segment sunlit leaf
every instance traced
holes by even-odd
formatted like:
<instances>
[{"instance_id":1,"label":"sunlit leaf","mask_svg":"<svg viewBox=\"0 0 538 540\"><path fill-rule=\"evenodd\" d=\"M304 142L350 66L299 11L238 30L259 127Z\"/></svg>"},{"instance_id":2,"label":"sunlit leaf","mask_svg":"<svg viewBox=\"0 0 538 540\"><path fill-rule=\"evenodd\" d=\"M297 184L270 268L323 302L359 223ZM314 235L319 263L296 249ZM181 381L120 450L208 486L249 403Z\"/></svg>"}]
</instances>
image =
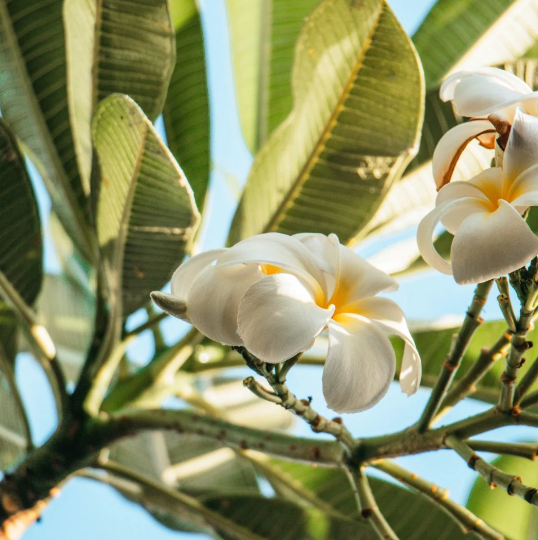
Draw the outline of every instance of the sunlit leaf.
<instances>
[{"instance_id":1,"label":"sunlit leaf","mask_svg":"<svg viewBox=\"0 0 538 540\"><path fill-rule=\"evenodd\" d=\"M422 82L420 68L409 40L385 2L377 0L356 3L343 0L324 0L314 11L301 31L296 48L292 78L294 108L287 118L266 142L254 161L241 202L234 218L229 239L230 243L257 233L272 231L291 233L310 231L338 234L342 242L349 240L369 221L392 183L414 153L422 115Z\"/></svg>"},{"instance_id":2,"label":"sunlit leaf","mask_svg":"<svg viewBox=\"0 0 538 540\"><path fill-rule=\"evenodd\" d=\"M172 0L171 5L176 41L176 63L163 111L163 116L168 144L172 152L184 171L192 187L197 205L202 210L209 179L210 165L210 140L209 107L204 44L200 14L199 14L194 0Z\"/></svg>"},{"instance_id":3,"label":"sunlit leaf","mask_svg":"<svg viewBox=\"0 0 538 540\"><path fill-rule=\"evenodd\" d=\"M160 289L170 278L172 273L182 260L187 244L191 239L199 218L191 189L183 173L165 145L159 138L150 122L137 105L128 96L114 95L102 101L93 120L92 131L101 169L101 181L96 199L97 207L97 229L100 248L115 282L122 284L123 315L127 315L148 302L150 291Z\"/></svg>"},{"instance_id":4,"label":"sunlit leaf","mask_svg":"<svg viewBox=\"0 0 538 540\"><path fill-rule=\"evenodd\" d=\"M305 19L320 2L320 0L261 0L257 1L245 0L226 0L235 85L240 119L244 138L251 151L255 153L279 124L286 118L293 106L291 82L291 72L296 41Z\"/></svg>"}]
</instances>

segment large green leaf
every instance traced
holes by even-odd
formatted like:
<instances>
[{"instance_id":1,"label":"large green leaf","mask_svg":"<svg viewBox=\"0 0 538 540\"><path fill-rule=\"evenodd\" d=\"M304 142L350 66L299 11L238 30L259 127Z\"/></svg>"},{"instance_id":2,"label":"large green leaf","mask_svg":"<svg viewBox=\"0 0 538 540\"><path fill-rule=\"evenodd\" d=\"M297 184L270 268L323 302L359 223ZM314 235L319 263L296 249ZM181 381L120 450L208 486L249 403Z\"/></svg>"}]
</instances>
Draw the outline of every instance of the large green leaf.
<instances>
[{"instance_id":1,"label":"large green leaf","mask_svg":"<svg viewBox=\"0 0 538 540\"><path fill-rule=\"evenodd\" d=\"M341 0L324 0L311 15L300 33L295 54L292 83L295 107L287 118L266 142L254 161L243 196L233 222L229 240L233 243L241 238L267 231L290 233L309 231L338 234L342 242L346 242L368 223L390 186L414 153L422 115L422 80L420 67L408 38L384 0L372 0L358 3Z\"/></svg>"},{"instance_id":2,"label":"large green leaf","mask_svg":"<svg viewBox=\"0 0 538 540\"><path fill-rule=\"evenodd\" d=\"M41 293L37 301L36 310L39 322L46 327L55 345L58 358L64 370L66 377L71 381L76 381L80 370L84 362L92 340L95 312L95 300L93 295L78 283L65 276L46 274Z\"/></svg>"},{"instance_id":3,"label":"large green leaf","mask_svg":"<svg viewBox=\"0 0 538 540\"><path fill-rule=\"evenodd\" d=\"M0 270L11 283L27 304L33 304L40 290L42 279L42 238L40 221L36 198L23 159L16 142L4 121L0 119ZM7 306L0 298L0 342L7 356L13 361L16 351L16 324L14 316Z\"/></svg>"},{"instance_id":4,"label":"large green leaf","mask_svg":"<svg viewBox=\"0 0 538 540\"><path fill-rule=\"evenodd\" d=\"M167 0L123 0L119 2L108 0L65 0L63 12L65 24L66 37L68 100L79 169L85 181L89 182L92 162L91 119L99 102L112 93L122 93L130 96L153 122L161 112L175 61L174 33Z\"/></svg>"},{"instance_id":5,"label":"large green leaf","mask_svg":"<svg viewBox=\"0 0 538 540\"><path fill-rule=\"evenodd\" d=\"M15 382L13 367L1 344L0 345L0 470L5 470L18 460L21 456L31 445L31 437L30 430L24 407Z\"/></svg>"},{"instance_id":6,"label":"large green leaf","mask_svg":"<svg viewBox=\"0 0 538 540\"><path fill-rule=\"evenodd\" d=\"M31 156L44 179L54 207L67 231L84 253L90 256L92 242L88 219L87 193L90 185L85 185L78 171L76 153L70 126L66 80L66 52L62 13L63 0L0 0L0 105L4 118Z\"/></svg>"},{"instance_id":7,"label":"large green leaf","mask_svg":"<svg viewBox=\"0 0 538 540\"><path fill-rule=\"evenodd\" d=\"M92 133L101 169L101 181L96 199L98 239L102 254L108 266L116 287L121 283L122 293L123 315L128 315L148 301L150 291L160 289L170 278L172 273L182 260L186 246L191 239L199 218L192 192L184 175L167 148L157 135L151 123L132 99L122 95L113 95L103 101L99 106L92 125Z\"/></svg>"},{"instance_id":8,"label":"large green leaf","mask_svg":"<svg viewBox=\"0 0 538 540\"><path fill-rule=\"evenodd\" d=\"M173 0L171 4L172 14L176 35L176 62L163 112L163 116L169 148L180 164L190 182L198 207L202 209L209 180L210 166L210 132L209 107L204 45L201 20L194 0Z\"/></svg>"},{"instance_id":9,"label":"large green leaf","mask_svg":"<svg viewBox=\"0 0 538 540\"><path fill-rule=\"evenodd\" d=\"M320 509L324 509L326 514L343 517L349 520L359 519L356 502L349 481L344 472L338 469L317 468L292 462L272 459L264 464L263 460L261 471L271 483L279 495L297 502L302 500ZM467 538L456 523L436 505L424 497L408 490L375 478L370 477L369 481L379 507L399 538L407 540L421 540L428 538L439 540L455 540ZM334 537L327 535L328 539Z\"/></svg>"},{"instance_id":10,"label":"large green leaf","mask_svg":"<svg viewBox=\"0 0 538 540\"><path fill-rule=\"evenodd\" d=\"M291 83L291 72L296 41L304 21L321 0L296 0L292 2L285 0L226 0L237 101L243 134L248 147L254 154L281 122L286 118L293 106Z\"/></svg>"},{"instance_id":11,"label":"large green leaf","mask_svg":"<svg viewBox=\"0 0 538 540\"><path fill-rule=\"evenodd\" d=\"M267 499L259 497L229 496L209 499L205 501L206 506L222 515L228 519L246 528L264 540L373 540L377 537L368 524L360 521L354 521L338 518L310 508L298 505L279 499ZM224 534L217 528L224 540L233 540L232 536Z\"/></svg>"},{"instance_id":12,"label":"large green leaf","mask_svg":"<svg viewBox=\"0 0 538 540\"><path fill-rule=\"evenodd\" d=\"M434 6L413 37L414 42L424 67L427 88L436 87L448 73L463 69L486 65L494 65L517 60L532 46L538 37L538 4L524 0L491 0L486 3L479 0L440 0Z\"/></svg>"},{"instance_id":13,"label":"large green leaf","mask_svg":"<svg viewBox=\"0 0 538 540\"><path fill-rule=\"evenodd\" d=\"M469 509L497 530L505 535L508 540L532 540L538 537L538 508L517 497L509 497L504 489L493 489L480 477L478 477L471 491L467 504ZM538 486L538 466L535 462L512 456L503 456L493 461L495 466L508 473L522 477L525 483L532 486Z\"/></svg>"}]
</instances>

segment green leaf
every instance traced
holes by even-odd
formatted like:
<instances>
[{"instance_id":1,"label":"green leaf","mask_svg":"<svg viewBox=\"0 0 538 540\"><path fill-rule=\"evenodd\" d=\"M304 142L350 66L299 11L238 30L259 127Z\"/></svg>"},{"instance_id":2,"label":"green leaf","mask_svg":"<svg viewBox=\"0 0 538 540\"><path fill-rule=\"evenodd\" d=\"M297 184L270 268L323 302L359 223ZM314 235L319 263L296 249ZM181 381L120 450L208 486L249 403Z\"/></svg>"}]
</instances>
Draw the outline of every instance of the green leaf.
<instances>
[{"instance_id":1,"label":"green leaf","mask_svg":"<svg viewBox=\"0 0 538 540\"><path fill-rule=\"evenodd\" d=\"M511 497L502 489L492 489L482 478L478 477L471 491L467 504L467 508L480 517L510 540L530 540L538 537L538 508L517 497ZM522 477L525 483L532 486L538 486L538 465L532 461L512 456L503 456L496 459L492 463L505 472Z\"/></svg>"},{"instance_id":2,"label":"green leaf","mask_svg":"<svg viewBox=\"0 0 538 540\"><path fill-rule=\"evenodd\" d=\"M91 119L99 102L113 93L128 94L153 122L161 112L175 61L174 33L167 0L124 0L118 3L107 0L65 0L63 12L66 35L68 101L79 168L84 179L89 183L92 162Z\"/></svg>"},{"instance_id":3,"label":"green leaf","mask_svg":"<svg viewBox=\"0 0 538 540\"><path fill-rule=\"evenodd\" d=\"M229 496L214 498L205 501L206 506L222 515L228 519L246 528L265 540L373 540L377 538L374 532L366 523L336 518L313 509L299 506L284 500L274 499L267 499L260 497ZM217 528L225 540L233 540L231 536L224 534Z\"/></svg>"},{"instance_id":4,"label":"green leaf","mask_svg":"<svg viewBox=\"0 0 538 540\"><path fill-rule=\"evenodd\" d=\"M36 309L39 322L46 327L55 345L58 358L68 380L76 381L81 368L84 363L92 339L95 314L95 297L85 289L81 285L65 276L46 274L42 290L37 302Z\"/></svg>"},{"instance_id":5,"label":"green leaf","mask_svg":"<svg viewBox=\"0 0 538 540\"><path fill-rule=\"evenodd\" d=\"M87 196L89 185L84 183L78 171L76 155L70 124L66 80L66 52L62 13L63 0L0 0L0 107L7 123L23 144L42 175L57 213L64 226L84 254L90 259L92 240L89 226Z\"/></svg>"},{"instance_id":6,"label":"green leaf","mask_svg":"<svg viewBox=\"0 0 538 540\"><path fill-rule=\"evenodd\" d=\"M0 119L0 270L28 305L33 304L40 290L42 281L42 233L37 203L30 179L16 141L4 121ZM15 317L5 303L0 298L0 342L6 355L13 361L16 353L16 324Z\"/></svg>"},{"instance_id":7,"label":"green leaf","mask_svg":"<svg viewBox=\"0 0 538 540\"><path fill-rule=\"evenodd\" d=\"M210 167L210 128L207 80L201 19L194 0L173 0L171 5L175 28L176 50L176 63L163 111L163 116L169 148L182 167L191 185L198 207L202 209L209 181Z\"/></svg>"},{"instance_id":8,"label":"green leaf","mask_svg":"<svg viewBox=\"0 0 538 540\"><path fill-rule=\"evenodd\" d=\"M356 503L349 481L344 472L338 469L317 468L293 462L272 459L267 462L261 462L264 468L274 469L275 475L268 474L267 478L279 495L297 501L301 500L336 516L342 516L349 520L360 519ZM455 540L467 538L456 523L436 505L424 497L393 484L369 476L369 481L380 509L399 537L406 540L421 540L428 538L439 540ZM327 539L334 537L328 534Z\"/></svg>"},{"instance_id":9,"label":"green leaf","mask_svg":"<svg viewBox=\"0 0 538 540\"><path fill-rule=\"evenodd\" d=\"M241 202L234 218L229 239L230 243L257 233L276 231L290 234L305 231L338 234L342 242L346 242L368 223L392 183L398 176L414 153L422 115L422 79L419 65L410 41L385 2L381 0L370 0L358 3L341 0L324 0L313 13L301 31L297 44L293 72L294 109L266 143L254 161Z\"/></svg>"},{"instance_id":10,"label":"green leaf","mask_svg":"<svg viewBox=\"0 0 538 540\"><path fill-rule=\"evenodd\" d=\"M262 0L254 2L250 0L226 0L231 46L233 69L240 120L244 138L251 151L255 153L273 131L286 117L292 109L293 105L291 82L291 72L296 41L305 19L320 2L320 0Z\"/></svg>"},{"instance_id":11,"label":"green leaf","mask_svg":"<svg viewBox=\"0 0 538 540\"><path fill-rule=\"evenodd\" d=\"M255 495L260 493L252 464L236 455L234 451L216 442L195 436L178 434L170 432L148 432L115 444L111 450L110 459L138 473L160 481L170 488L175 488L194 496L208 496L220 494L244 494Z\"/></svg>"},{"instance_id":12,"label":"green leaf","mask_svg":"<svg viewBox=\"0 0 538 540\"><path fill-rule=\"evenodd\" d=\"M478 0L440 0L434 6L413 37L414 42L424 67L427 88L436 87L447 74L463 69L486 65L495 65L516 60L522 56L534 43L538 37L537 25L532 23L538 22L538 6L525 0L492 0L486 4Z\"/></svg>"},{"instance_id":13,"label":"green leaf","mask_svg":"<svg viewBox=\"0 0 538 540\"><path fill-rule=\"evenodd\" d=\"M103 101L99 106L92 125L92 133L101 168L101 181L96 199L97 208L96 215L99 245L116 287L121 284L123 312L126 316L147 302L149 293L162 287L182 260L187 246L197 225L199 216L190 187L184 175L167 148L159 138L150 122L133 100L124 95L113 95Z\"/></svg>"},{"instance_id":14,"label":"green leaf","mask_svg":"<svg viewBox=\"0 0 538 540\"><path fill-rule=\"evenodd\" d=\"M0 345L0 470L5 470L15 463L28 448L31 447L31 435L29 425L21 398L16 385L12 362L7 356L1 344Z\"/></svg>"}]
</instances>

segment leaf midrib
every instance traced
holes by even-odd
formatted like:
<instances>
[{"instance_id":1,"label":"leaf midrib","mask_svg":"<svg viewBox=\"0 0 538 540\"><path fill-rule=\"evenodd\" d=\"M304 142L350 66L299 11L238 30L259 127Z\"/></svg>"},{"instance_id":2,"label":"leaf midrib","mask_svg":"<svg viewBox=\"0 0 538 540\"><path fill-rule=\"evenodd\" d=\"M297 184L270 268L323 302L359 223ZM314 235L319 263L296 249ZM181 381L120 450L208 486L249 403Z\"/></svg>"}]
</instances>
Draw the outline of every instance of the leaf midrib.
<instances>
[{"instance_id":1,"label":"leaf midrib","mask_svg":"<svg viewBox=\"0 0 538 540\"><path fill-rule=\"evenodd\" d=\"M262 6L260 10L260 39L258 81L258 90L257 111L256 118L257 122L256 141L256 148L260 148L267 138L268 120L269 84L270 77L271 41L272 6L273 0L262 0Z\"/></svg>"},{"instance_id":2,"label":"leaf midrib","mask_svg":"<svg viewBox=\"0 0 538 540\"><path fill-rule=\"evenodd\" d=\"M264 233L274 230L283 219L284 210L297 196L302 186L306 181L309 174L317 162L320 155L325 147L325 143L329 137L335 122L340 112L340 108L349 96L351 90L358 73L362 66L367 53L371 46L373 38L378 28L380 19L383 13L386 8L384 0L382 0L374 23L366 38L360 53L355 60L353 67L339 98L334 107L332 112L310 154L293 184L286 194L269 221L263 229ZM297 113L295 106L293 111L283 125L281 125L280 130L286 129L287 125L292 121Z\"/></svg>"},{"instance_id":3,"label":"leaf midrib","mask_svg":"<svg viewBox=\"0 0 538 540\"><path fill-rule=\"evenodd\" d=\"M88 239L87 232L86 221L81 213L78 203L71 188L69 180L66 175L61 161L53 144L51 135L45 122L37 99L27 71L24 59L21 54L17 37L11 23L11 17L7 9L6 0L0 0L0 19L4 21L3 28L5 39L15 61L14 63L18 70L25 94L29 99L31 105L33 118L36 120L40 137L39 136L40 144L44 145L47 154L51 160L55 169L55 177L59 179L59 183L62 192L70 206L70 211L75 218L77 223L77 227L86 246L84 246L88 253L92 253L91 244ZM34 157L39 160L37 156Z\"/></svg>"}]
</instances>

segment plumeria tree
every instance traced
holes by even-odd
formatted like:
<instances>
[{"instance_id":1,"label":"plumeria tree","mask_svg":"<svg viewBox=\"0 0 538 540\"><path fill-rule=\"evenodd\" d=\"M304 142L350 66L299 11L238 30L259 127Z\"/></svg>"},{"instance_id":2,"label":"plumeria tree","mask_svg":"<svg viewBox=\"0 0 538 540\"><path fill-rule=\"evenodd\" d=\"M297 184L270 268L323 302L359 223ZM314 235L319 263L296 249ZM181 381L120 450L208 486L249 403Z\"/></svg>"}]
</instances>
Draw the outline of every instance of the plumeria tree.
<instances>
[{"instance_id":1,"label":"plumeria tree","mask_svg":"<svg viewBox=\"0 0 538 540\"><path fill-rule=\"evenodd\" d=\"M173 530L235 540L526 539L535 534L538 476L530 463L538 452L536 441L514 442L497 428L518 425L538 427L538 361L533 361L534 320L538 312L538 111L537 74L538 4L524 0L439 0L410 39L385 0L226 0L236 98L243 137L254 158L230 228L226 247L203 250L204 226L210 215L210 121L204 40L200 15L195 0L0 0L0 467L0 538L19 539L74 475L107 484ZM475 287L461 325L431 321L417 327L390 296L402 274L414 277L429 267ZM385 396L395 377L411 401L421 385L431 390L424 411L406 430L365 438L346 427L348 416L374 407ZM57 407L57 429L44 443L36 446L15 373L19 354L30 354L42 368ZM403 467L395 458L429 452L451 453L478 474L466 507L451 500L447 491ZM287 376L305 365L316 365L331 417L319 413L316 402L288 386ZM443 424L440 417L470 396L488 404L483 412ZM136 364L127 350L145 332L153 337L154 353L146 364ZM43 271L43 230L52 241L63 271L50 275ZM483 322L483 306L494 288L503 319ZM42 224L34 186L44 183L53 207ZM293 418L312 427L312 437L297 436L291 428ZM357 253L366 241L382 250L368 262ZM161 328L176 323L180 338L171 343ZM162 114L164 130L153 125ZM146 322L132 324L142 311ZM481 452L498 455L491 463ZM274 493L259 489L263 480Z\"/></svg>"}]
</instances>

